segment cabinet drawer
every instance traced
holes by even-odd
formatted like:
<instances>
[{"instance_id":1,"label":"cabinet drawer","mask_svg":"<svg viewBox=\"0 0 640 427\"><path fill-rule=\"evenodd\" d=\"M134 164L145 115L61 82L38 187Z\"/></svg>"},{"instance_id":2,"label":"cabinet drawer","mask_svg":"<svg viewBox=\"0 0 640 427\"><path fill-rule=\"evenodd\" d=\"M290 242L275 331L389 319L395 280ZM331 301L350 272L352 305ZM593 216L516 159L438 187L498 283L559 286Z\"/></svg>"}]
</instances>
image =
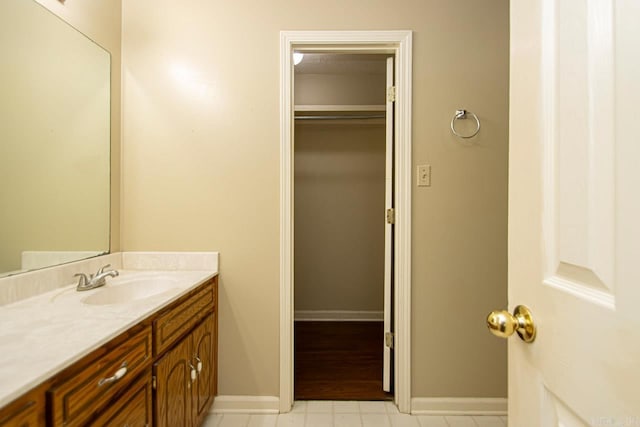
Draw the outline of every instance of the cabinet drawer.
<instances>
[{"instance_id":1,"label":"cabinet drawer","mask_svg":"<svg viewBox=\"0 0 640 427\"><path fill-rule=\"evenodd\" d=\"M91 425L96 427L109 426L115 426L142 427L151 426L152 395L151 382L151 371L146 371L133 385L129 387L123 395L119 397L116 404L108 407Z\"/></svg>"},{"instance_id":2,"label":"cabinet drawer","mask_svg":"<svg viewBox=\"0 0 640 427\"><path fill-rule=\"evenodd\" d=\"M152 361L151 342L151 330L148 326L107 353L85 365L83 369L73 375L64 377L49 392L53 422L54 426L67 426L80 425L104 406L108 401L134 378L148 367Z\"/></svg>"},{"instance_id":3,"label":"cabinet drawer","mask_svg":"<svg viewBox=\"0 0 640 427\"><path fill-rule=\"evenodd\" d=\"M154 355L158 355L171 347L173 343L192 328L213 309L215 301L213 282L209 282L202 286L199 290L184 301L168 311L159 315L157 319L153 322L154 330Z\"/></svg>"}]
</instances>

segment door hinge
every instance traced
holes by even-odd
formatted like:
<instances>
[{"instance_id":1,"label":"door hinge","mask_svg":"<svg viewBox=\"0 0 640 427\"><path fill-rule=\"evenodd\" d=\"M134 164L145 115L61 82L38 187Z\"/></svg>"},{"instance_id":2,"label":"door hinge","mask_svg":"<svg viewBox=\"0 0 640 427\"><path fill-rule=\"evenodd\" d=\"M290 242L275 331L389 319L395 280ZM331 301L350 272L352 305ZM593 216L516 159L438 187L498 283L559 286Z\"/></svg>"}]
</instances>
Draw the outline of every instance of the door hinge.
<instances>
[{"instance_id":1,"label":"door hinge","mask_svg":"<svg viewBox=\"0 0 640 427\"><path fill-rule=\"evenodd\" d=\"M394 347L394 334L391 332L386 332L385 335L385 344L387 348L393 349Z\"/></svg>"},{"instance_id":2,"label":"door hinge","mask_svg":"<svg viewBox=\"0 0 640 427\"><path fill-rule=\"evenodd\" d=\"M392 208L386 210L386 220L388 224L394 224L395 222L395 210Z\"/></svg>"},{"instance_id":3,"label":"door hinge","mask_svg":"<svg viewBox=\"0 0 640 427\"><path fill-rule=\"evenodd\" d=\"M387 101L390 102L395 102L396 100L396 87L394 86L392 86L387 88Z\"/></svg>"},{"instance_id":4,"label":"door hinge","mask_svg":"<svg viewBox=\"0 0 640 427\"><path fill-rule=\"evenodd\" d=\"M157 381L156 376L152 376L152 389L157 389Z\"/></svg>"}]
</instances>

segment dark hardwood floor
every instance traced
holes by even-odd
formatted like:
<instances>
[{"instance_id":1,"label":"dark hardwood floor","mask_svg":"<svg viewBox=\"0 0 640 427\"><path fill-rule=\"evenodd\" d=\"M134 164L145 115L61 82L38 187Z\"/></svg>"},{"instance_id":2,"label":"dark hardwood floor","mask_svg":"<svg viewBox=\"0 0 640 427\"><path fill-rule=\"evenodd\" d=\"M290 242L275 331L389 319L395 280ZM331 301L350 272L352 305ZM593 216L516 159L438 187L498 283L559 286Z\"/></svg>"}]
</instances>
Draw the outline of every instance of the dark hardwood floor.
<instances>
[{"instance_id":1,"label":"dark hardwood floor","mask_svg":"<svg viewBox=\"0 0 640 427\"><path fill-rule=\"evenodd\" d=\"M393 395L382 391L383 346L383 322L295 322L295 373L294 396L297 400L389 400Z\"/></svg>"}]
</instances>

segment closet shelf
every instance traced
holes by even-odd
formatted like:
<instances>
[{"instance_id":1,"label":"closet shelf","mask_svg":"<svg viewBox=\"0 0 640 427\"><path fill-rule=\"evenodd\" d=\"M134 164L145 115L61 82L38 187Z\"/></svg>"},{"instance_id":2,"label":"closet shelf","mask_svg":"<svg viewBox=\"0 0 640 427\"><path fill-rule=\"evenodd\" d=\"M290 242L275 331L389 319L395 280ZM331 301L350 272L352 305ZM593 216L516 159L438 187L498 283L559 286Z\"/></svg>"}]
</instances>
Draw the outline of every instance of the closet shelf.
<instances>
[{"instance_id":1,"label":"closet shelf","mask_svg":"<svg viewBox=\"0 0 640 427\"><path fill-rule=\"evenodd\" d=\"M308 105L295 105L294 109L297 112L369 112L373 111L382 112L386 111L386 105L383 104L379 105Z\"/></svg>"}]
</instances>

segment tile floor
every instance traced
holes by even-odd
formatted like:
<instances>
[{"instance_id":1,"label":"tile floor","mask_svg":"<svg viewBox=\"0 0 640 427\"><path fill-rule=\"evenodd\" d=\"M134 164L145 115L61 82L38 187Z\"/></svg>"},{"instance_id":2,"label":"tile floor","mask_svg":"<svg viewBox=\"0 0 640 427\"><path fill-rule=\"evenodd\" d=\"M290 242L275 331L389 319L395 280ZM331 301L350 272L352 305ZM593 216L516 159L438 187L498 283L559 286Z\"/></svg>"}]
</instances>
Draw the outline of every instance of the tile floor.
<instances>
[{"instance_id":1,"label":"tile floor","mask_svg":"<svg viewBox=\"0 0 640 427\"><path fill-rule=\"evenodd\" d=\"M412 416L399 413L396 407L390 402L350 401L296 401L291 413L276 415L225 414L211 414L205 422L204 427L507 427L507 417L493 416Z\"/></svg>"}]
</instances>

